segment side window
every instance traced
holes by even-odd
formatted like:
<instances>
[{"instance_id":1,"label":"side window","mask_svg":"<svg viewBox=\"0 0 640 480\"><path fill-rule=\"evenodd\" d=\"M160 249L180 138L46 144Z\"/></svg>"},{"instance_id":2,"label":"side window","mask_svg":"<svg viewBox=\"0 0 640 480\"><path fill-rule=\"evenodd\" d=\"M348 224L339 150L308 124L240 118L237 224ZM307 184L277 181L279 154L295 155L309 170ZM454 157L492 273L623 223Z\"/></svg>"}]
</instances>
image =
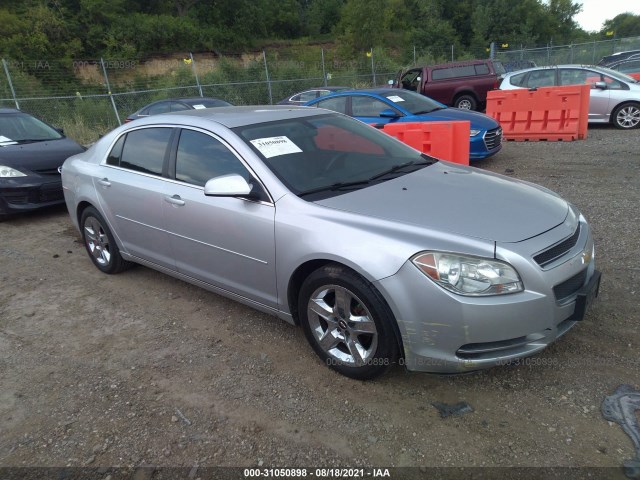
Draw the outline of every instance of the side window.
<instances>
[{"instance_id":1,"label":"side window","mask_svg":"<svg viewBox=\"0 0 640 480\"><path fill-rule=\"evenodd\" d=\"M162 173L164 161L172 131L172 128L147 128L132 131L127 134L121 156L120 167L132 170L160 176Z\"/></svg>"},{"instance_id":2,"label":"side window","mask_svg":"<svg viewBox=\"0 0 640 480\"><path fill-rule=\"evenodd\" d=\"M235 173L241 175L249 183L253 178L240 161L226 146L216 139L204 133L183 129L180 135L176 159L176 169L175 176L176 180L203 187L208 180L218 176Z\"/></svg>"},{"instance_id":3,"label":"side window","mask_svg":"<svg viewBox=\"0 0 640 480\"><path fill-rule=\"evenodd\" d=\"M150 107L146 113L146 114L151 115L166 113L170 111L170 102L161 102L157 104Z\"/></svg>"},{"instance_id":4,"label":"side window","mask_svg":"<svg viewBox=\"0 0 640 480\"><path fill-rule=\"evenodd\" d=\"M369 97L361 96L352 96L352 116L371 117L378 117L381 111L392 108L380 100Z\"/></svg>"},{"instance_id":5,"label":"side window","mask_svg":"<svg viewBox=\"0 0 640 480\"><path fill-rule=\"evenodd\" d=\"M317 98L317 91L313 90L314 91L309 91L301 93L298 100L302 102L307 102L316 98Z\"/></svg>"},{"instance_id":6,"label":"side window","mask_svg":"<svg viewBox=\"0 0 640 480\"><path fill-rule=\"evenodd\" d=\"M546 70L534 71L530 72L527 81L526 88L533 88L551 86L555 85L555 69L550 69Z\"/></svg>"},{"instance_id":7,"label":"side window","mask_svg":"<svg viewBox=\"0 0 640 480\"><path fill-rule=\"evenodd\" d=\"M602 80L607 84L607 88L609 89L618 90L623 89L623 86L621 82L607 75L602 75Z\"/></svg>"},{"instance_id":8,"label":"side window","mask_svg":"<svg viewBox=\"0 0 640 480\"><path fill-rule=\"evenodd\" d=\"M523 87L524 80L526 75L528 74L524 73L520 73L522 74L513 75L510 79L510 83L515 86L519 86Z\"/></svg>"},{"instance_id":9,"label":"side window","mask_svg":"<svg viewBox=\"0 0 640 480\"><path fill-rule=\"evenodd\" d=\"M290 97L289 101L295 101L293 102L301 101L301 95L303 94L298 94L291 97Z\"/></svg>"},{"instance_id":10,"label":"side window","mask_svg":"<svg viewBox=\"0 0 640 480\"><path fill-rule=\"evenodd\" d=\"M337 97L324 100L317 103L316 106L320 108L323 108L346 114L346 102L348 97Z\"/></svg>"},{"instance_id":11,"label":"side window","mask_svg":"<svg viewBox=\"0 0 640 480\"><path fill-rule=\"evenodd\" d=\"M452 69L448 68L443 68L439 69L434 69L432 72L432 79L435 80L440 80L449 78L453 78L453 74Z\"/></svg>"},{"instance_id":12,"label":"side window","mask_svg":"<svg viewBox=\"0 0 640 480\"><path fill-rule=\"evenodd\" d=\"M587 83L588 71L584 70L572 69L560 69L558 73L559 73L559 85L563 86L574 85L578 85Z\"/></svg>"},{"instance_id":13,"label":"side window","mask_svg":"<svg viewBox=\"0 0 640 480\"><path fill-rule=\"evenodd\" d=\"M126 134L120 137L114 145L112 149L107 158L106 164L114 166L120 166L120 162L123 148L125 140Z\"/></svg>"},{"instance_id":14,"label":"side window","mask_svg":"<svg viewBox=\"0 0 640 480\"><path fill-rule=\"evenodd\" d=\"M422 69L414 69L416 70L411 70L407 72L402 76L401 80L401 84L402 88L408 90L417 91L421 78Z\"/></svg>"},{"instance_id":15,"label":"side window","mask_svg":"<svg viewBox=\"0 0 640 480\"><path fill-rule=\"evenodd\" d=\"M461 77L466 77L473 76L476 74L475 70L474 65L466 65L464 66L459 66L452 68L452 76L456 78Z\"/></svg>"},{"instance_id":16,"label":"side window","mask_svg":"<svg viewBox=\"0 0 640 480\"><path fill-rule=\"evenodd\" d=\"M474 66L475 70L476 75L485 75L490 73L488 65L484 64L478 64Z\"/></svg>"}]
</instances>

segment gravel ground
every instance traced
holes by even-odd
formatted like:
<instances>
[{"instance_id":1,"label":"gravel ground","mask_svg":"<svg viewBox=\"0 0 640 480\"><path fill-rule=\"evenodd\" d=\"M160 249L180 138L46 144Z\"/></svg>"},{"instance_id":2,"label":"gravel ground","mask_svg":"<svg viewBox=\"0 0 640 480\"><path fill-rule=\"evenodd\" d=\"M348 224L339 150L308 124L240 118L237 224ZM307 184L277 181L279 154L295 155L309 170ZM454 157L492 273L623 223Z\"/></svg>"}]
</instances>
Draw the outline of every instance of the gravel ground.
<instances>
[{"instance_id":1,"label":"gravel ground","mask_svg":"<svg viewBox=\"0 0 640 480\"><path fill-rule=\"evenodd\" d=\"M517 366L501 367L461 377L409 373L398 367L374 382L356 382L328 370L313 354L300 329L211 293L143 267L110 277L101 273L90 262L64 208L51 210L0 222L0 387L0 466L182 466L322 466L475 466L618 467L636 454L630 439L617 424L604 421L599 410L603 399L623 383L640 386L640 316L638 312L640 171L639 131L590 128L588 140L576 142L507 143L500 154L475 166L547 186L578 206L593 226L598 264L603 274L600 296L582 323L539 355ZM474 412L442 419L431 402L457 403L467 401Z\"/></svg>"}]
</instances>

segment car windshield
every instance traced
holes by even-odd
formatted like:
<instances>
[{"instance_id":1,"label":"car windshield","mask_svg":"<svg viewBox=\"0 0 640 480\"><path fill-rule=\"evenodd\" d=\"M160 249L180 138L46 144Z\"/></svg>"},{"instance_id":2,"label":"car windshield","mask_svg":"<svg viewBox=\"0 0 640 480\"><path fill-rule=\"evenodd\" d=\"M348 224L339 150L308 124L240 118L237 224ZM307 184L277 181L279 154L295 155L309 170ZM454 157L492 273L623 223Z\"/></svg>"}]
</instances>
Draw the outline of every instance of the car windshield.
<instances>
[{"instance_id":1,"label":"car windshield","mask_svg":"<svg viewBox=\"0 0 640 480\"><path fill-rule=\"evenodd\" d=\"M205 108L220 107L227 106L231 106L231 104L225 101L216 99L206 99L202 98L204 99L191 100L187 102L189 104L193 106L204 106Z\"/></svg>"},{"instance_id":2,"label":"car windshield","mask_svg":"<svg viewBox=\"0 0 640 480\"><path fill-rule=\"evenodd\" d=\"M308 200L315 200L338 195L398 177L438 161L357 120L337 114L323 114L317 116L269 122L234 128L234 132L245 141L279 179L295 194Z\"/></svg>"},{"instance_id":3,"label":"car windshield","mask_svg":"<svg viewBox=\"0 0 640 480\"><path fill-rule=\"evenodd\" d=\"M395 103L400 107L414 115L428 113L448 107L428 97L411 91L400 89L393 89L388 92L380 93L380 95Z\"/></svg>"},{"instance_id":4,"label":"car windshield","mask_svg":"<svg viewBox=\"0 0 640 480\"><path fill-rule=\"evenodd\" d=\"M16 142L20 143L50 140L56 140L64 137L59 132L32 116L20 113L0 115L0 143Z\"/></svg>"},{"instance_id":5,"label":"car windshield","mask_svg":"<svg viewBox=\"0 0 640 480\"><path fill-rule=\"evenodd\" d=\"M630 76L618 71L605 67L597 66L597 70L602 72L618 80L621 80L628 83L637 83L637 80Z\"/></svg>"}]
</instances>

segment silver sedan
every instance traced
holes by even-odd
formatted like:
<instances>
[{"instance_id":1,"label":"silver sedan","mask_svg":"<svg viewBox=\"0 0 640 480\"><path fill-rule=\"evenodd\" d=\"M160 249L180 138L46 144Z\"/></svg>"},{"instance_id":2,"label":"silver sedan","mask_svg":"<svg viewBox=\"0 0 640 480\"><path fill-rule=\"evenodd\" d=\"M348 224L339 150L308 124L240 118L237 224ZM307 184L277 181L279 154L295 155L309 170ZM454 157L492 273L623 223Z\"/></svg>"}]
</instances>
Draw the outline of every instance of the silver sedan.
<instances>
[{"instance_id":1,"label":"silver sedan","mask_svg":"<svg viewBox=\"0 0 640 480\"><path fill-rule=\"evenodd\" d=\"M553 86L564 86L586 84L591 85L589 111L589 123L612 123L615 127L623 129L631 129L640 127L640 85L636 79L624 74L604 67L576 65L560 65L551 67L537 67L510 73L505 75L500 85L500 90L509 90L521 88L535 88Z\"/></svg>"},{"instance_id":2,"label":"silver sedan","mask_svg":"<svg viewBox=\"0 0 640 480\"><path fill-rule=\"evenodd\" d=\"M352 378L366 379L381 374L389 365L401 363L411 370L437 372L463 372L497 365L537 353L581 321L598 290L600 275L595 268L593 241L589 226L576 207L542 187L430 158L368 125L325 109L282 107L228 107L155 116L128 124L111 131L84 153L68 158L62 169L63 190L72 221L81 233L90 259L103 273L116 273L139 263L234 299L302 327L313 349L328 366Z\"/></svg>"}]
</instances>

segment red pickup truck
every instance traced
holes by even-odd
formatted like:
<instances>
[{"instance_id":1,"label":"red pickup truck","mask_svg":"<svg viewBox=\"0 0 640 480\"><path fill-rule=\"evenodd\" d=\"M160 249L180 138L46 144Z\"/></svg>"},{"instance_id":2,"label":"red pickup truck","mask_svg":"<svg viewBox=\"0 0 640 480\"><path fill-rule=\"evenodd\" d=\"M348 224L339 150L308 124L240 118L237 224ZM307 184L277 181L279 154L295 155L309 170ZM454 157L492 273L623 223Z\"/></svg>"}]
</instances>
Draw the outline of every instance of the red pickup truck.
<instances>
[{"instance_id":1,"label":"red pickup truck","mask_svg":"<svg viewBox=\"0 0 640 480\"><path fill-rule=\"evenodd\" d=\"M399 73L392 85L395 88L402 88L415 91L447 105L463 109L480 110L485 107L487 91L498 88L501 77L506 72L501 63L494 60L470 60L472 61L457 62L413 68Z\"/></svg>"}]
</instances>

